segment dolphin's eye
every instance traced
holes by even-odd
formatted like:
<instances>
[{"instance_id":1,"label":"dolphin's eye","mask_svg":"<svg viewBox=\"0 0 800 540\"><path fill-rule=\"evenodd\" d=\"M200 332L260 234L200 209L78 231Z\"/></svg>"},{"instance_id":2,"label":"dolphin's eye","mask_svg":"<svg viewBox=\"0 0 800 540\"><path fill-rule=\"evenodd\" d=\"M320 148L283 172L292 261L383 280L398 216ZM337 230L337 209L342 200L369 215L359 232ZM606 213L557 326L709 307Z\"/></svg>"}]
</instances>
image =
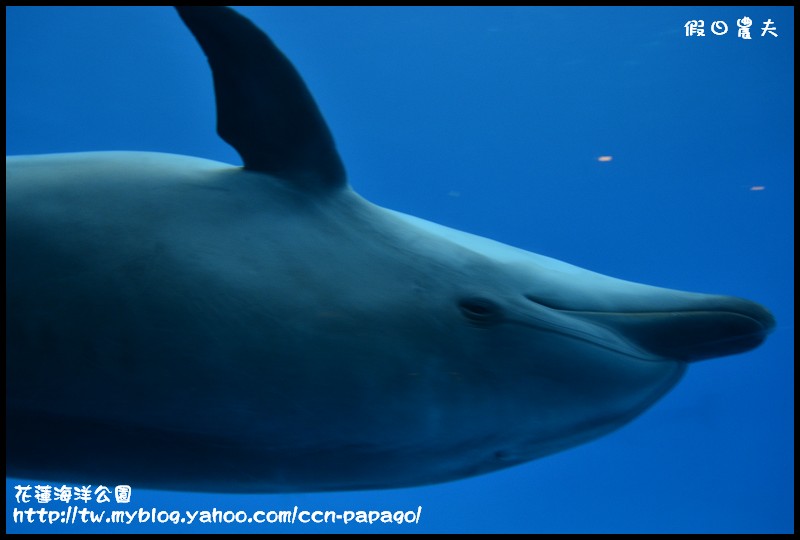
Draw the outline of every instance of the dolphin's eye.
<instances>
[{"instance_id":1,"label":"dolphin's eye","mask_svg":"<svg viewBox=\"0 0 800 540\"><path fill-rule=\"evenodd\" d=\"M475 323L486 324L496 322L500 320L502 313L500 306L496 303L486 298L473 297L460 300L459 305L461 312L466 318Z\"/></svg>"}]
</instances>

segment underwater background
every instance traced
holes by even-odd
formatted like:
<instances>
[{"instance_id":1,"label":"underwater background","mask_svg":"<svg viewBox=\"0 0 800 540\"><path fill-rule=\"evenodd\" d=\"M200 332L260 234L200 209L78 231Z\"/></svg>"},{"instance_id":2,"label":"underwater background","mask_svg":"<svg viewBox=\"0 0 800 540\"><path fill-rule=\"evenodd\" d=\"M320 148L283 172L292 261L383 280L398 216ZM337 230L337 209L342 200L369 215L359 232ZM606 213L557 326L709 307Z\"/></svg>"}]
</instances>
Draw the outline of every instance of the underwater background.
<instances>
[{"instance_id":1,"label":"underwater background","mask_svg":"<svg viewBox=\"0 0 800 540\"><path fill-rule=\"evenodd\" d=\"M627 426L593 442L510 469L441 485L383 491L242 495L133 490L129 505L78 503L93 510L293 510L421 510L419 524L153 524L14 524L13 509L66 510L65 502L17 504L15 486L48 484L28 479L6 478L7 532L794 532L794 9L789 7L571 8L301 8L245 7L237 9L269 34L299 70L327 119L355 190L377 204L549 256L614 277L671 288L739 296L762 303L775 314L779 326L763 346L749 353L692 364L677 387ZM172 9L161 7L83 8L7 7L7 155L100 150L143 150L184 154L239 164L239 157L215 134L215 108L210 70L197 43ZM684 24L691 19L704 20L706 37L686 37ZM752 18L751 40L738 39L736 20ZM712 21L727 22L726 35L712 34ZM768 18L778 35L760 35Z\"/></svg>"}]
</instances>

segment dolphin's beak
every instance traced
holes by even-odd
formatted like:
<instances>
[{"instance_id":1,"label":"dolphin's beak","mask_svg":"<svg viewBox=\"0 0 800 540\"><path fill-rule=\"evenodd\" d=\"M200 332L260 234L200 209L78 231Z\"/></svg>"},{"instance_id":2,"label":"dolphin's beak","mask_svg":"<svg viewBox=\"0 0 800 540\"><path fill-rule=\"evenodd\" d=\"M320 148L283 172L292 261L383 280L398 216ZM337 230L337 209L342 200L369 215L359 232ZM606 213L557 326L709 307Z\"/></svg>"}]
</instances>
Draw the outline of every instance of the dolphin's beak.
<instances>
[{"instance_id":1,"label":"dolphin's beak","mask_svg":"<svg viewBox=\"0 0 800 540\"><path fill-rule=\"evenodd\" d=\"M603 326L635 345L657 356L686 361L695 361L745 352L759 346L775 326L774 316L760 304L735 297L696 295L706 297L701 303L697 298L684 309L674 306L665 310L659 307L657 302L649 309L601 311L558 310L563 313Z\"/></svg>"},{"instance_id":2,"label":"dolphin's beak","mask_svg":"<svg viewBox=\"0 0 800 540\"><path fill-rule=\"evenodd\" d=\"M526 294L527 299L569 317L573 317L605 328L624 340L655 356L685 361L693 361L746 352L760 345L775 326L775 319L769 311L758 303L735 297L699 294L654 287L618 280L592 273L594 292L602 291L602 295L582 294L575 289L571 295L554 296L545 291L538 294Z\"/></svg>"}]
</instances>

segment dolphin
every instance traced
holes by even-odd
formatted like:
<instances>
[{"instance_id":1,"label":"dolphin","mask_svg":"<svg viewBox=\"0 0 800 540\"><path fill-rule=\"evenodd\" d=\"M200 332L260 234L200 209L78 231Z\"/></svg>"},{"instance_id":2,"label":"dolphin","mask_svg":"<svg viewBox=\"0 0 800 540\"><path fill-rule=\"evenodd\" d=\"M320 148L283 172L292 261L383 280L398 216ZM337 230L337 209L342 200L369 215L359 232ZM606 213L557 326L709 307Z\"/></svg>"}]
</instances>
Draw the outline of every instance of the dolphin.
<instances>
[{"instance_id":1,"label":"dolphin","mask_svg":"<svg viewBox=\"0 0 800 540\"><path fill-rule=\"evenodd\" d=\"M624 281L371 204L351 189L332 136L314 100L292 64L252 22L226 7L177 7L178 12L208 58L216 91L218 133L242 156L243 168L194 157L144 152L101 152L7 157L6 218L7 475L41 479L131 484L158 489L224 492L293 492L393 488L451 481L516 465L592 440L631 421L677 384L691 362L749 351L763 342L776 323L770 313L757 303L733 297L691 293Z\"/></svg>"}]
</instances>

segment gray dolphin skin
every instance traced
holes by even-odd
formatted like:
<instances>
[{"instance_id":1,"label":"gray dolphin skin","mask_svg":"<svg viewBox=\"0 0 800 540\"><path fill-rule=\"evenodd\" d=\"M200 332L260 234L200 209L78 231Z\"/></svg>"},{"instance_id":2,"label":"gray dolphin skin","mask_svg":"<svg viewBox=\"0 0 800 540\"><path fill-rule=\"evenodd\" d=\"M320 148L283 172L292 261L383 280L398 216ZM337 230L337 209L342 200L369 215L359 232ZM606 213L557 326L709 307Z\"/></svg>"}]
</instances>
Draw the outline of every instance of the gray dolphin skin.
<instances>
[{"instance_id":1,"label":"gray dolphin skin","mask_svg":"<svg viewBox=\"0 0 800 540\"><path fill-rule=\"evenodd\" d=\"M776 322L760 304L733 297L689 293L623 281L373 205L350 189L332 135L299 74L265 34L244 17L225 7L178 7L178 12L209 60L216 94L219 135L242 155L243 168L194 157L144 152L102 152L7 157L7 325L7 476L126 485L163 489L222 492L292 492L393 488L451 481L512 466L589 441L629 422L676 385L690 362L745 352L761 344Z\"/></svg>"}]
</instances>

